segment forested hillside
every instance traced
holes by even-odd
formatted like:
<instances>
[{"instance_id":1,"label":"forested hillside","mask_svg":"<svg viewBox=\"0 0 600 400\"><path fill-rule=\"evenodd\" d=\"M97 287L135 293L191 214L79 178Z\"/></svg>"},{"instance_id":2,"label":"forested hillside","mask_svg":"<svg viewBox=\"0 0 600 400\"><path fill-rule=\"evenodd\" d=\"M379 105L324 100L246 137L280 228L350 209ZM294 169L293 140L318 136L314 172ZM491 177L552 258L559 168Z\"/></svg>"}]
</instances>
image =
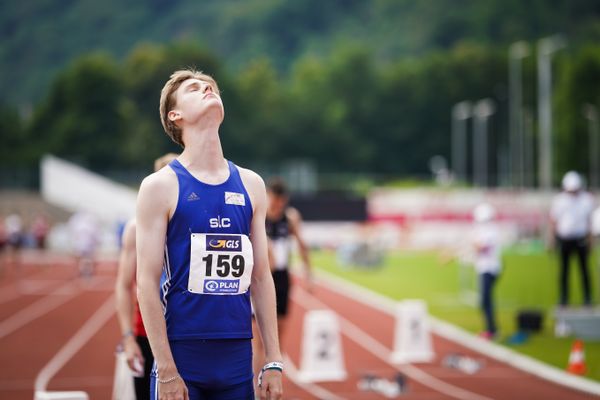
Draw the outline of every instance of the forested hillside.
<instances>
[{"instance_id":1,"label":"forested hillside","mask_svg":"<svg viewBox=\"0 0 600 400\"><path fill-rule=\"evenodd\" d=\"M303 0L299 1L279 0L104 0L27 0L0 2L0 101L12 104L22 104L40 99L54 76L74 58L85 52L103 50L122 60L139 42L166 43L182 40L192 41L211 51L231 70L237 70L258 57L267 57L279 71L287 71L297 58L306 54L326 55L338 47L349 43L369 48L378 61L392 61L405 56L418 56L436 49L448 49L465 39L483 44L502 46L519 39L531 40L560 31L574 41L600 41L600 2L587 0L457 0L447 1L425 0Z\"/></svg>"},{"instance_id":2,"label":"forested hillside","mask_svg":"<svg viewBox=\"0 0 600 400\"><path fill-rule=\"evenodd\" d=\"M381 174L388 177L421 176L428 173L428 160L434 155L450 156L450 111L457 101L492 98L497 109L490 122L490 168L493 174L506 167L508 141L508 46L517 39L529 42L530 52L523 60L524 109L535 127L537 74L535 57L538 38L561 32L569 45L555 55L555 142L561 151L555 158L557 172L574 168L586 172L589 160L576 152L587 144L587 126L581 112L584 104L600 105L600 2L577 0L536 1L500 0L411 1L407 0L314 0L292 1L272 0L220 1L162 0L121 2L114 0L32 0L0 3L0 178L16 168L34 168L41 155L48 152L77 161L98 171L114 169L149 169L151 160L167 150L178 150L163 133L157 113L160 88L174 69L193 65L214 75L220 83L227 112L221 138L228 156L244 165L269 167L291 159L310 160L320 172Z\"/></svg>"}]
</instances>

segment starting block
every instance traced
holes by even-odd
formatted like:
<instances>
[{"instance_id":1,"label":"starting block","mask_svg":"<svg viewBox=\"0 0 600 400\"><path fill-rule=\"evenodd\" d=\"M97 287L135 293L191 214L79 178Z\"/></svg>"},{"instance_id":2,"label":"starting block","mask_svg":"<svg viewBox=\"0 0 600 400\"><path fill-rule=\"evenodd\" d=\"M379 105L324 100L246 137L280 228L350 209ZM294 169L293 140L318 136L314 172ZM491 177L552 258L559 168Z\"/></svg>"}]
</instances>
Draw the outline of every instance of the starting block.
<instances>
[{"instance_id":1,"label":"starting block","mask_svg":"<svg viewBox=\"0 0 600 400\"><path fill-rule=\"evenodd\" d=\"M391 362L397 364L418 362L430 362L434 357L434 353L432 347L429 323L427 316L427 307L425 302L421 300L405 300L397 304L394 344L394 350L390 358Z\"/></svg>"},{"instance_id":2,"label":"starting block","mask_svg":"<svg viewBox=\"0 0 600 400\"><path fill-rule=\"evenodd\" d=\"M313 310L307 312L304 318L303 335L300 369L298 375L298 379L303 382L342 381L346 379L347 373L345 369L339 325L337 317L335 313L329 310Z\"/></svg>"},{"instance_id":3,"label":"starting block","mask_svg":"<svg viewBox=\"0 0 600 400\"><path fill-rule=\"evenodd\" d=\"M65 392L53 391L50 392L46 391L36 391L35 393L34 400L89 400L89 397L87 393L82 391L63 391Z\"/></svg>"}]
</instances>

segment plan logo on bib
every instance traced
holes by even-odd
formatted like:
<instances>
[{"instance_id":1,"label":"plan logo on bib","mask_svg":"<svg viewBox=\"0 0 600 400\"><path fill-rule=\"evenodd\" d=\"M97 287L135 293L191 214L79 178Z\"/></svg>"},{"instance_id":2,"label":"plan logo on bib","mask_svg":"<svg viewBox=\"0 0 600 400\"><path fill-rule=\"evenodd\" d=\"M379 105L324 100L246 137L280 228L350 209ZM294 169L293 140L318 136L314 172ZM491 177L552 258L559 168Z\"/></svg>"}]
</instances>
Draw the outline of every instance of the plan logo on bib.
<instances>
[{"instance_id":1,"label":"plan logo on bib","mask_svg":"<svg viewBox=\"0 0 600 400\"><path fill-rule=\"evenodd\" d=\"M225 195L225 204L237 205L241 206L245 206L245 198L243 194L242 193L232 192L227 192L226 190Z\"/></svg>"},{"instance_id":2,"label":"plan logo on bib","mask_svg":"<svg viewBox=\"0 0 600 400\"><path fill-rule=\"evenodd\" d=\"M204 288L205 292L214 293L237 293L239 289L239 279L233 280L205 280L204 284Z\"/></svg>"}]
</instances>

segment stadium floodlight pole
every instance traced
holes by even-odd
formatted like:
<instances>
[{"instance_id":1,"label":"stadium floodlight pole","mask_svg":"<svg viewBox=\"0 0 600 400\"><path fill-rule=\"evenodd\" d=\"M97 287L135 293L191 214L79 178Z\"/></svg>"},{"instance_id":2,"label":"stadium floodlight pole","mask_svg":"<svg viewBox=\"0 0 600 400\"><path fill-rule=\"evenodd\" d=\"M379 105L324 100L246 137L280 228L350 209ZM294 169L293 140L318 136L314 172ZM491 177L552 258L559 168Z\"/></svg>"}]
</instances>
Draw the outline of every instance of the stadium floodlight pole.
<instances>
[{"instance_id":1,"label":"stadium floodlight pole","mask_svg":"<svg viewBox=\"0 0 600 400\"><path fill-rule=\"evenodd\" d=\"M552 54L566 46L566 40L560 35L555 35L538 40L537 49L538 89L539 151L538 157L539 165L539 184L542 189L549 190L552 188L553 179L552 175L553 165L552 124L552 75L551 60Z\"/></svg>"},{"instance_id":2,"label":"stadium floodlight pole","mask_svg":"<svg viewBox=\"0 0 600 400\"><path fill-rule=\"evenodd\" d=\"M534 118L531 109L523 109L523 126L524 148L524 182L523 186L526 188L533 188L535 181L535 170L534 149L535 145L534 140L534 132L533 125Z\"/></svg>"},{"instance_id":3,"label":"stadium floodlight pole","mask_svg":"<svg viewBox=\"0 0 600 400\"><path fill-rule=\"evenodd\" d=\"M524 146L522 100L522 59L529 55L529 45L523 41L519 41L511 44L509 48L509 116L510 138L510 166L509 171L511 175L511 182L514 187L522 187L524 184Z\"/></svg>"},{"instance_id":4,"label":"stadium floodlight pole","mask_svg":"<svg viewBox=\"0 0 600 400\"><path fill-rule=\"evenodd\" d=\"M589 136L590 162L589 168L590 172L590 188L597 189L599 188L599 154L598 150L599 144L599 117L597 108L594 105L585 103L583 107L583 115L588 121Z\"/></svg>"},{"instance_id":5,"label":"stadium floodlight pole","mask_svg":"<svg viewBox=\"0 0 600 400\"><path fill-rule=\"evenodd\" d=\"M485 98L474 104L473 111L473 158L474 180L474 184L486 187L488 184L488 118L493 115L495 111L495 104L493 100L489 98Z\"/></svg>"},{"instance_id":6,"label":"stadium floodlight pole","mask_svg":"<svg viewBox=\"0 0 600 400\"><path fill-rule=\"evenodd\" d=\"M470 101L462 101L455 104L452 109L452 150L452 168L455 175L455 178L458 182L467 180L467 119L470 118L472 109Z\"/></svg>"}]
</instances>

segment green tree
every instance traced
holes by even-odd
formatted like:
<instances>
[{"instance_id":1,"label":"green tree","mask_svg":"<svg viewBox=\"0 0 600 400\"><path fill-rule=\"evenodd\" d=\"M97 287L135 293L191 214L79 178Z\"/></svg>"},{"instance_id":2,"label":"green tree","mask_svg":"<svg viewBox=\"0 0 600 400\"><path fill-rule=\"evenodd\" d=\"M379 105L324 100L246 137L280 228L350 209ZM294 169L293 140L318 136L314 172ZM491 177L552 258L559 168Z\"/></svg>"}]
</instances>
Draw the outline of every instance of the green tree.
<instances>
[{"instance_id":1,"label":"green tree","mask_svg":"<svg viewBox=\"0 0 600 400\"><path fill-rule=\"evenodd\" d=\"M27 154L27 141L26 132L23 125L23 122L17 111L13 108L0 103L0 164L4 168L9 168L15 166L31 165L32 160L30 154Z\"/></svg>"},{"instance_id":2,"label":"green tree","mask_svg":"<svg viewBox=\"0 0 600 400\"><path fill-rule=\"evenodd\" d=\"M104 169L118 164L119 144L122 137L122 116L121 111L123 87L118 67L110 56L100 53L96 53L82 57L74 62L71 66L61 73L53 84L49 94L34 114L30 129L30 135L39 141L38 151L51 153L83 163L94 169Z\"/></svg>"},{"instance_id":3,"label":"green tree","mask_svg":"<svg viewBox=\"0 0 600 400\"><path fill-rule=\"evenodd\" d=\"M368 52L354 47L344 47L332 54L330 58L324 61L309 57L302 60L295 66L290 83L290 118L293 134L288 137L288 145L294 156L314 159L321 170L339 172L361 171L368 167L374 153L373 142L370 138L370 127L374 112L377 93L376 74Z\"/></svg>"},{"instance_id":4,"label":"green tree","mask_svg":"<svg viewBox=\"0 0 600 400\"><path fill-rule=\"evenodd\" d=\"M287 106L287 100L281 83L274 68L267 59L258 59L237 74L229 91L223 94L226 115L222 130L221 139L228 155L240 163L261 164L276 163L287 156L285 146L285 139L290 131L286 117L288 113Z\"/></svg>"},{"instance_id":5,"label":"green tree","mask_svg":"<svg viewBox=\"0 0 600 400\"><path fill-rule=\"evenodd\" d=\"M572 51L568 56L561 57L557 67L558 73L558 81L556 85L554 111L556 123L555 158L556 158L557 180L568 170L575 170L585 173L589 172L589 134L587 122L583 114L583 108L585 104L600 106L600 50L594 43Z\"/></svg>"}]
</instances>

